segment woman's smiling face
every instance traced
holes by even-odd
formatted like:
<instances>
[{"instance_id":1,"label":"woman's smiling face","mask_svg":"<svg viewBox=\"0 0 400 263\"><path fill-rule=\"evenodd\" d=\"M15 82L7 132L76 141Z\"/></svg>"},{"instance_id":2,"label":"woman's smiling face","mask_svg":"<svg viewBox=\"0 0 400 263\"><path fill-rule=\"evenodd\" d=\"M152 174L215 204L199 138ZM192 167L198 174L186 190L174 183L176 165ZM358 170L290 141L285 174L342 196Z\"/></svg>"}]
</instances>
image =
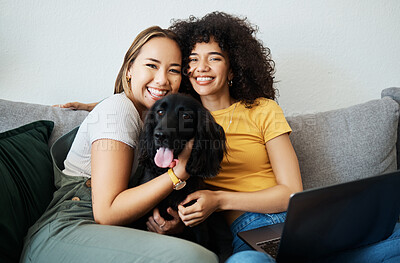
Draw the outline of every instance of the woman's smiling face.
<instances>
[{"instance_id":1,"label":"woman's smiling face","mask_svg":"<svg viewBox=\"0 0 400 263\"><path fill-rule=\"evenodd\" d=\"M230 64L227 52L221 50L217 42L212 37L208 43L203 42L201 43L197 43L193 49L189 57L189 62L188 75L191 83L194 89L200 96L215 95L221 94L223 92L229 92L228 81L233 79L233 75L230 69Z\"/></svg>"},{"instance_id":2,"label":"woman's smiling face","mask_svg":"<svg viewBox=\"0 0 400 263\"><path fill-rule=\"evenodd\" d=\"M126 94L133 102L139 111L144 111L148 109L158 100L171 93L177 93L182 79L181 72L181 51L177 43L169 38L161 37L156 37L149 40L140 50L139 54L130 67L127 73L127 76L130 80L130 87L133 94Z\"/></svg>"}]
</instances>

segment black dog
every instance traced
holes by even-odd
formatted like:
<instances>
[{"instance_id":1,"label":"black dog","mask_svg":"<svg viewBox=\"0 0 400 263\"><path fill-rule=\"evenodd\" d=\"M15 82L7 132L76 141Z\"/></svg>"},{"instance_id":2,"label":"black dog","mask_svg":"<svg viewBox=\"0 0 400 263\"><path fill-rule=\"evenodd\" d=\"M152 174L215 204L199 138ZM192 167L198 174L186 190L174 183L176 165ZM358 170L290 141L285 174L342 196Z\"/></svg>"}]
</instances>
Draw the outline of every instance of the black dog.
<instances>
[{"instance_id":1,"label":"black dog","mask_svg":"<svg viewBox=\"0 0 400 263\"><path fill-rule=\"evenodd\" d=\"M140 183L144 183L166 172L169 168L170 163L180 154L189 140L194 138L194 142L191 154L186 166L186 170L190 177L187 181L186 185L183 189L174 191L158 205L159 210L162 217L167 220L173 219L167 212L168 206L177 211L178 205L185 199L187 195L200 189L202 183L202 179L216 176L220 169L220 164L226 151L225 140L225 134L222 127L216 123L210 112L206 109L196 100L186 95L178 94L169 95L155 103L146 116L143 132L142 132L139 146L140 152L140 163L144 168L144 173Z\"/></svg>"}]
</instances>

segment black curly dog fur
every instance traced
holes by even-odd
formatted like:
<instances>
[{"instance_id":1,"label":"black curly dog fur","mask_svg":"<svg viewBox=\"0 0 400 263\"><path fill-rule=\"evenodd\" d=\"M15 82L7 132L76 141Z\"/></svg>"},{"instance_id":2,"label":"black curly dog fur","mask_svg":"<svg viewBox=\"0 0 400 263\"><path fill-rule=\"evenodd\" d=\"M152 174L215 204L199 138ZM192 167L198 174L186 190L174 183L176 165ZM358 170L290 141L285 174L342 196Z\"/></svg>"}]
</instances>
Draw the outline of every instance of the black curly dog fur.
<instances>
[{"instance_id":1,"label":"black curly dog fur","mask_svg":"<svg viewBox=\"0 0 400 263\"><path fill-rule=\"evenodd\" d=\"M167 220L173 219L167 212L168 206L177 211L177 206L185 199L187 195L201 188L202 179L216 176L221 168L220 164L226 151L225 140L225 134L222 127L216 123L210 112L206 109L196 100L186 95L178 94L169 95L155 103L146 116L143 132L142 131L139 148L140 150L140 163L144 168L144 173L140 183L144 183L166 172L170 168L160 168L155 164L154 157L158 149L162 147L171 149L175 159L180 154L189 140L194 138L194 142L191 154L186 166L186 171L190 176L185 187L180 190L175 190L157 206L160 211L160 215Z\"/></svg>"}]
</instances>

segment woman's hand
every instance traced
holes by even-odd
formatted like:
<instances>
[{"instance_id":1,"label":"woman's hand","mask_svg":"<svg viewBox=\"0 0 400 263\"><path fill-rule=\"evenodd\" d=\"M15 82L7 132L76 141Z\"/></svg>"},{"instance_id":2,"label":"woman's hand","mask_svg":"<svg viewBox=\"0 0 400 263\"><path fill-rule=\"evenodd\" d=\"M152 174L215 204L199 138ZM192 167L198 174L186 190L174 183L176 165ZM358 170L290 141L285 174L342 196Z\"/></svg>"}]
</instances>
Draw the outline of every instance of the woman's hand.
<instances>
[{"instance_id":1,"label":"woman's hand","mask_svg":"<svg viewBox=\"0 0 400 263\"><path fill-rule=\"evenodd\" d=\"M89 103L73 102L69 102L69 103L53 105L53 107L67 108L75 110L82 110L89 111L89 112L93 110L93 108L99 103Z\"/></svg>"},{"instance_id":2,"label":"woman's hand","mask_svg":"<svg viewBox=\"0 0 400 263\"><path fill-rule=\"evenodd\" d=\"M188 195L186 199L178 206L178 213L183 223L187 226L194 227L202 222L215 211L219 208L219 203L217 193L213 191L207 190L200 190ZM189 206L185 207L185 205L193 201L197 201L195 203Z\"/></svg>"},{"instance_id":3,"label":"woman's hand","mask_svg":"<svg viewBox=\"0 0 400 263\"><path fill-rule=\"evenodd\" d=\"M146 224L149 231L161 234L165 234L169 235L182 233L185 227L185 226L180 219L178 212L173 210L172 208L168 208L167 211L173 218L172 220L166 220L162 218L157 207L153 211L153 216L150 216L147 221Z\"/></svg>"},{"instance_id":4,"label":"woman's hand","mask_svg":"<svg viewBox=\"0 0 400 263\"><path fill-rule=\"evenodd\" d=\"M187 162L190 157L192 150L193 145L194 143L194 139L192 139L186 143L185 147L181 153L179 154L177 163L173 170L179 179L186 181L190 176L186 171L186 166Z\"/></svg>"}]
</instances>

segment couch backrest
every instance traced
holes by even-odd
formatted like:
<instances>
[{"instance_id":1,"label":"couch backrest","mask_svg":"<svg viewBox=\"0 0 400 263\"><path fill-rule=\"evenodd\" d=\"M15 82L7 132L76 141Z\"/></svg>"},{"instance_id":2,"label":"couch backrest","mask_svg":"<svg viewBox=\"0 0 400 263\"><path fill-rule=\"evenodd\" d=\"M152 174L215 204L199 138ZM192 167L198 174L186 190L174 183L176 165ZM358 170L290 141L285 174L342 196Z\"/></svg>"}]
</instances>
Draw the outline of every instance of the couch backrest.
<instances>
[{"instance_id":1,"label":"couch backrest","mask_svg":"<svg viewBox=\"0 0 400 263\"><path fill-rule=\"evenodd\" d=\"M365 103L342 109L325 112L288 117L288 121L293 130L290 136L293 145L298 157L304 186L305 189L324 186L358 179L396 170L400 162L395 158L400 158L400 154L395 153L400 150L400 144L396 147L399 130L399 105L396 101L400 102L400 88L390 88L382 91L382 99L373 100ZM55 126L48 145L53 144L57 138L81 124L89 112L57 108L43 105L0 100L0 132L6 131L37 120L54 120Z\"/></svg>"},{"instance_id":2,"label":"couch backrest","mask_svg":"<svg viewBox=\"0 0 400 263\"><path fill-rule=\"evenodd\" d=\"M291 117L287 118L293 130L290 137L298 157L304 186L305 189L330 185L354 180L397 170L396 148L399 113L399 104L391 98L385 97L383 98L352 106L347 108L324 112Z\"/></svg>"},{"instance_id":3,"label":"couch backrest","mask_svg":"<svg viewBox=\"0 0 400 263\"><path fill-rule=\"evenodd\" d=\"M74 128L80 125L89 112L85 111L77 111L69 109L65 109L43 105L4 100L0 99L0 133L38 120L50 120L54 122L54 128L51 136L49 140L49 146L53 144L57 138L73 129Z\"/></svg>"}]
</instances>

